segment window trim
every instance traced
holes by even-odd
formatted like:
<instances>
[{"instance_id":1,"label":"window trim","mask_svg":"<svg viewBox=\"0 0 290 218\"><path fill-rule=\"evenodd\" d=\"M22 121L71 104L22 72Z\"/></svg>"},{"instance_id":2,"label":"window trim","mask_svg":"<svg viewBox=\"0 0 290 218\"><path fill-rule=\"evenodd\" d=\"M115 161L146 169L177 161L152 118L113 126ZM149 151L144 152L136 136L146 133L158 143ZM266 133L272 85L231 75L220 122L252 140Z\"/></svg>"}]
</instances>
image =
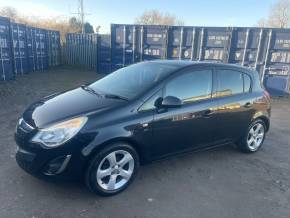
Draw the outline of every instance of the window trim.
<instances>
[{"instance_id":1,"label":"window trim","mask_svg":"<svg viewBox=\"0 0 290 218\"><path fill-rule=\"evenodd\" d=\"M157 89L159 90L154 91L152 95L151 95L143 102L142 103L139 107L138 106L137 112L145 112L152 111L156 109L156 107L155 107L151 109L142 109L142 108L152 97L160 92L161 92L162 97L163 95L163 86L159 88Z\"/></svg>"},{"instance_id":2,"label":"window trim","mask_svg":"<svg viewBox=\"0 0 290 218\"><path fill-rule=\"evenodd\" d=\"M215 96L211 97L215 99L220 98L224 98L234 96L243 95L252 93L253 87L253 79L251 75L247 72L242 70L229 67L214 67L214 86L213 95L218 92L218 86L219 88L218 79L218 71L221 70L227 70L234 71L238 72L242 74L243 82L243 92L230 95L224 96L217 96L217 95L214 97ZM245 84L244 77L245 73L250 79L250 88L249 92L245 92Z\"/></svg>"},{"instance_id":3,"label":"window trim","mask_svg":"<svg viewBox=\"0 0 290 218\"><path fill-rule=\"evenodd\" d=\"M252 77L248 74L243 72L242 71L243 75L243 92L244 94L251 93L252 93L253 83ZM248 92L245 92L245 75L249 77L250 81L250 87Z\"/></svg>"}]
</instances>

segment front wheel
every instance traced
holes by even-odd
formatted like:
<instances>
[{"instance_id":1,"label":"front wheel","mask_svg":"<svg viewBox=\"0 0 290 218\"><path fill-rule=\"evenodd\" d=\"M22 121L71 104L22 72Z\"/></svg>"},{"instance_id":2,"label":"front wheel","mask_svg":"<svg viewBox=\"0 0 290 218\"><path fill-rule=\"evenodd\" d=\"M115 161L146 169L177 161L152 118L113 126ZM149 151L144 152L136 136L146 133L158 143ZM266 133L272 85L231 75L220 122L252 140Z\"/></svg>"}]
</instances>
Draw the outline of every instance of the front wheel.
<instances>
[{"instance_id":1,"label":"front wheel","mask_svg":"<svg viewBox=\"0 0 290 218\"><path fill-rule=\"evenodd\" d=\"M238 143L238 147L239 147L241 151L248 153L257 152L262 145L264 141L266 133L266 126L264 122L260 119L258 119L253 122L252 122L247 130L246 134L243 137Z\"/></svg>"},{"instance_id":2,"label":"front wheel","mask_svg":"<svg viewBox=\"0 0 290 218\"><path fill-rule=\"evenodd\" d=\"M139 167L139 158L137 153L134 148L127 144L120 143L110 145L101 151L94 157L89 166L86 173L86 183L90 190L98 194L106 196L116 194L122 191L127 188L134 178L136 174Z\"/></svg>"}]
</instances>

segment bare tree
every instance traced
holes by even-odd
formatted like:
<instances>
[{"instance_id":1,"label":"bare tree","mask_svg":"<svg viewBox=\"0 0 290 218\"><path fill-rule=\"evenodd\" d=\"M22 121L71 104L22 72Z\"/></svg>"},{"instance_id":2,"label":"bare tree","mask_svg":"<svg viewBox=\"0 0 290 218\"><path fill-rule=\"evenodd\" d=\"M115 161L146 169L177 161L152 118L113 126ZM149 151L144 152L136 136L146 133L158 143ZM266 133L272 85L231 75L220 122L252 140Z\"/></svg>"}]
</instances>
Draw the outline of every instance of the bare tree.
<instances>
[{"instance_id":1,"label":"bare tree","mask_svg":"<svg viewBox=\"0 0 290 218\"><path fill-rule=\"evenodd\" d=\"M61 42L64 43L65 41L65 37L66 33L80 33L81 31L81 25L80 21L76 18L75 17L67 18L60 17L42 18L31 16L21 15L15 8L11 7L1 7L0 10L0 16L2 16L9 17L11 21L26 24L31 26L36 27L54 30L58 30L60 32L61 38ZM86 30L89 34L93 32L93 28L90 23L86 22Z\"/></svg>"},{"instance_id":2,"label":"bare tree","mask_svg":"<svg viewBox=\"0 0 290 218\"><path fill-rule=\"evenodd\" d=\"M278 2L271 7L269 15L267 19L262 19L258 22L258 26L263 27L270 27L285 28L290 27L290 0L279 0Z\"/></svg>"},{"instance_id":3,"label":"bare tree","mask_svg":"<svg viewBox=\"0 0 290 218\"><path fill-rule=\"evenodd\" d=\"M274 27L285 28L289 27L290 23L290 1L288 0L280 0L279 2L274 5L271 11L268 22L270 27L271 26Z\"/></svg>"},{"instance_id":4,"label":"bare tree","mask_svg":"<svg viewBox=\"0 0 290 218\"><path fill-rule=\"evenodd\" d=\"M267 21L268 23L267 19L263 18L259 20L257 24L258 27L267 27L268 26Z\"/></svg>"},{"instance_id":5,"label":"bare tree","mask_svg":"<svg viewBox=\"0 0 290 218\"><path fill-rule=\"evenodd\" d=\"M17 19L18 15L18 13L16 9L12 7L6 6L7 7L2 7L0 10L0 16L8 17L13 21L15 21Z\"/></svg>"},{"instance_id":6,"label":"bare tree","mask_svg":"<svg viewBox=\"0 0 290 218\"><path fill-rule=\"evenodd\" d=\"M176 16L168 13L163 13L157 10L149 10L151 11L146 11L140 16L135 19L135 23L137 24L152 25L184 25L184 23L183 21L176 18Z\"/></svg>"}]
</instances>

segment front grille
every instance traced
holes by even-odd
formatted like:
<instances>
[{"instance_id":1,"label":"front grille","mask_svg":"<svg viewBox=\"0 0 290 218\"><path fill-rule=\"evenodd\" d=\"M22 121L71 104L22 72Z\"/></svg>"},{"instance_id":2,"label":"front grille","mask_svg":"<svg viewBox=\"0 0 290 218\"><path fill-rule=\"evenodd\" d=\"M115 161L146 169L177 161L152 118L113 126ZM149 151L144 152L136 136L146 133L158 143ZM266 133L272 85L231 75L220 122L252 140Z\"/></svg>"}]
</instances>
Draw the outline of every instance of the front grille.
<instances>
[{"instance_id":1,"label":"front grille","mask_svg":"<svg viewBox=\"0 0 290 218\"><path fill-rule=\"evenodd\" d=\"M19 146L27 146L28 144L29 138L32 136L33 132L35 129L21 118L18 123L16 127L15 138L16 141Z\"/></svg>"},{"instance_id":2,"label":"front grille","mask_svg":"<svg viewBox=\"0 0 290 218\"><path fill-rule=\"evenodd\" d=\"M34 128L30 125L22 118L21 118L18 123L18 128L19 128L25 132L28 133L34 130Z\"/></svg>"}]
</instances>

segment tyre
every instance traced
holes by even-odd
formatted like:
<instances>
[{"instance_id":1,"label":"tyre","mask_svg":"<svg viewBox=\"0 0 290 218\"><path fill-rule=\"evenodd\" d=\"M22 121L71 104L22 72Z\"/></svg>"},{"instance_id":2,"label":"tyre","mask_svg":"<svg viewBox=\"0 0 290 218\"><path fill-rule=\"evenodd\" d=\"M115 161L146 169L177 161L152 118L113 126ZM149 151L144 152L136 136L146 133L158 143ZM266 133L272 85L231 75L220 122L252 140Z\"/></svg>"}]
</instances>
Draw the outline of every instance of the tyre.
<instances>
[{"instance_id":1,"label":"tyre","mask_svg":"<svg viewBox=\"0 0 290 218\"><path fill-rule=\"evenodd\" d=\"M135 177L139 167L139 157L136 151L133 147L128 144L124 143L116 143L108 146L96 154L94 158L91 161L87 169L85 178L86 184L91 191L100 195L107 196L113 195L118 193L122 191L128 187Z\"/></svg>"},{"instance_id":2,"label":"tyre","mask_svg":"<svg viewBox=\"0 0 290 218\"><path fill-rule=\"evenodd\" d=\"M246 133L238 143L238 146L241 151L248 153L252 153L258 151L262 145L264 141L266 133L266 126L264 122L260 119L256 119L258 120L253 121L248 128Z\"/></svg>"}]
</instances>

